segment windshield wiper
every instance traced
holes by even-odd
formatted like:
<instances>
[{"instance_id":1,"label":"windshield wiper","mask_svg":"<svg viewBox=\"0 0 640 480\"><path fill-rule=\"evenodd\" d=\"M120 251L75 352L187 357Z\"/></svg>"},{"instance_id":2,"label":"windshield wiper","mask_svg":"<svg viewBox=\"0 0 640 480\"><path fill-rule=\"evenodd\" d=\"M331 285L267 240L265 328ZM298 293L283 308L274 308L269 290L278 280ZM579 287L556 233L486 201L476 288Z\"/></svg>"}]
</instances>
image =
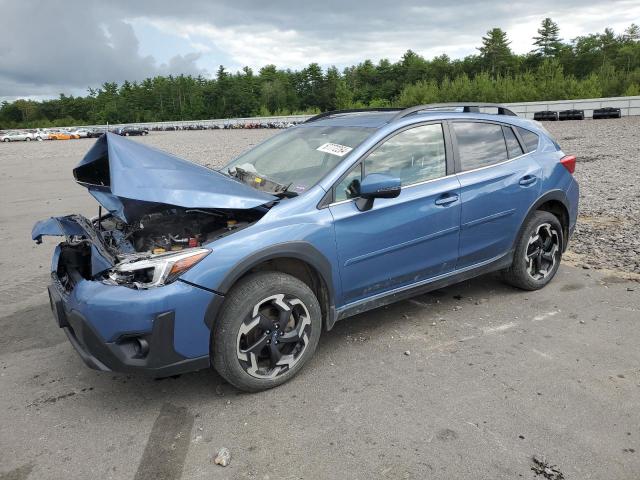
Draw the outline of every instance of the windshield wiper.
<instances>
[{"instance_id":1,"label":"windshield wiper","mask_svg":"<svg viewBox=\"0 0 640 480\"><path fill-rule=\"evenodd\" d=\"M257 172L250 172L239 167L235 167L228 170L229 175L258 190L265 191L270 193L283 195L289 197L299 195L295 192L287 190L293 185L293 181L287 185L281 184L265 177Z\"/></svg>"}]
</instances>

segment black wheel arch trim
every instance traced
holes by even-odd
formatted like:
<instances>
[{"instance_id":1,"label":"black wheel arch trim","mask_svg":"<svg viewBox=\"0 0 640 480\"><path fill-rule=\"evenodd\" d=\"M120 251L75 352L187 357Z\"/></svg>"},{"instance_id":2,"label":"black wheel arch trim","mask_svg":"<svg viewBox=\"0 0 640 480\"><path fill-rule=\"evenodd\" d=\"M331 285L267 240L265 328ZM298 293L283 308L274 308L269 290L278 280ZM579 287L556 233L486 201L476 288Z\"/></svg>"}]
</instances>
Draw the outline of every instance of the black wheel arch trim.
<instances>
[{"instance_id":1,"label":"black wheel arch trim","mask_svg":"<svg viewBox=\"0 0 640 480\"><path fill-rule=\"evenodd\" d=\"M224 297L238 280L253 268L267 261L277 259L292 258L306 263L313 267L320 276L327 290L328 300L326 326L327 330L331 329L336 321L335 294L331 264L316 248L307 242L299 241L291 241L272 245L252 254L239 262L230 270L222 282L216 289L217 294L210 304L205 315L205 323L211 330L216 320L223 302Z\"/></svg>"},{"instance_id":2,"label":"black wheel arch trim","mask_svg":"<svg viewBox=\"0 0 640 480\"><path fill-rule=\"evenodd\" d=\"M571 233L570 228L570 223L568 201L566 194L563 190L553 190L548 192L547 192L538 198L532 205L527 212L519 229L513 243L513 249L515 249L516 245L529 218L544 204L550 201L557 201L561 203L567 212L567 226L563 225L562 246L562 252L566 251L568 244L568 235ZM562 224L562 219L557 220Z\"/></svg>"}]
</instances>

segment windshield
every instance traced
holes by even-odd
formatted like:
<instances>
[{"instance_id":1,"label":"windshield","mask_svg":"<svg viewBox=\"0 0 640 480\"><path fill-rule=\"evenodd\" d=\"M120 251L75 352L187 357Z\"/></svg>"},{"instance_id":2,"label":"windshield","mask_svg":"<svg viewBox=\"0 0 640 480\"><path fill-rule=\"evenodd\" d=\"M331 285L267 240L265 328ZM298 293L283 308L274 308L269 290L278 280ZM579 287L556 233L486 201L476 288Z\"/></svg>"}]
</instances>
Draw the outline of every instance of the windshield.
<instances>
[{"instance_id":1,"label":"windshield","mask_svg":"<svg viewBox=\"0 0 640 480\"><path fill-rule=\"evenodd\" d=\"M315 184L373 132L372 128L324 126L302 126L293 128L275 136L235 159L222 169L223 173L237 176L242 179L245 175L237 175L236 168L241 173L247 172L255 176L261 176L286 188L291 193L302 193Z\"/></svg>"}]
</instances>

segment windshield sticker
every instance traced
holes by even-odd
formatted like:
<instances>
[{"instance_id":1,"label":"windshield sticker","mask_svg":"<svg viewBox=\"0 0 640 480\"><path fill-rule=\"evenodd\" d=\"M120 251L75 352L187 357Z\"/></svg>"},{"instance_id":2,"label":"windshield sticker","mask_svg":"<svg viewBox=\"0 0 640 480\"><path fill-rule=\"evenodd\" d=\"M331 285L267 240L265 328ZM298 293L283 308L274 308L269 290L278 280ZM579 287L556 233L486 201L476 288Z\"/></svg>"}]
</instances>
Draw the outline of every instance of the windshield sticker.
<instances>
[{"instance_id":1,"label":"windshield sticker","mask_svg":"<svg viewBox=\"0 0 640 480\"><path fill-rule=\"evenodd\" d=\"M352 149L352 147L342 145L333 143L326 143L315 149L318 151L341 157L349 153Z\"/></svg>"}]
</instances>

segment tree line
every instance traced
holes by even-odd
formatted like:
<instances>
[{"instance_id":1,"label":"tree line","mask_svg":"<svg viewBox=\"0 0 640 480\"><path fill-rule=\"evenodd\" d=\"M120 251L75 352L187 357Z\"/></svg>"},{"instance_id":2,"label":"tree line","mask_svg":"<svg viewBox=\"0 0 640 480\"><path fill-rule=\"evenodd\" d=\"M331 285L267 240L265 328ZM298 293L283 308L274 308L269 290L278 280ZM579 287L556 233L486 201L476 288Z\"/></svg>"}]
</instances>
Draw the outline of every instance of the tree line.
<instances>
[{"instance_id":1,"label":"tree line","mask_svg":"<svg viewBox=\"0 0 640 480\"><path fill-rule=\"evenodd\" d=\"M249 66L231 74L221 65L214 78L184 76L159 76L138 82L106 82L99 88L89 88L86 97L60 94L59 98L39 101L21 99L0 104L0 128L20 128L92 124L147 122L296 114L348 108L403 106L432 102L463 101L511 102L640 95L640 27L632 23L621 35L610 29L564 41L560 36L560 28L549 18L545 18L532 41L533 50L526 54L513 54L507 34L501 28L493 28L483 37L477 53L461 59L452 59L444 54L428 60L409 49L395 64L384 58L376 63L368 60L340 71L334 66L324 70L315 62L300 70L280 69L273 65L262 67L257 74Z\"/></svg>"}]
</instances>

